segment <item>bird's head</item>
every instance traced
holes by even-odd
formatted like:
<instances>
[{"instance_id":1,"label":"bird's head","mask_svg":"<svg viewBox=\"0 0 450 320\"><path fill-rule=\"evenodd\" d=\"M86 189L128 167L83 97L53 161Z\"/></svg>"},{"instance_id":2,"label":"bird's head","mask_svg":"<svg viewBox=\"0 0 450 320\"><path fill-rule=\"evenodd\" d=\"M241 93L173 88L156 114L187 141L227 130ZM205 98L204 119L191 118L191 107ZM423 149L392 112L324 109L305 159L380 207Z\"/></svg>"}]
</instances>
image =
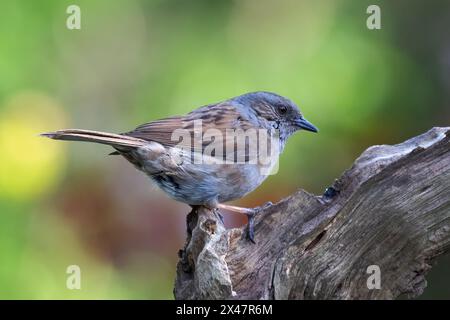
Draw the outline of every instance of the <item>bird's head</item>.
<instances>
[{"instance_id":1,"label":"bird's head","mask_svg":"<svg viewBox=\"0 0 450 320\"><path fill-rule=\"evenodd\" d=\"M286 98L276 94L268 92L254 92L245 94L236 98L238 102L252 109L258 117L263 119L274 126L274 128L279 129L281 136L288 137L298 130L304 130L314 132L318 132L318 128L304 118L301 112L296 104L290 100Z\"/></svg>"}]
</instances>

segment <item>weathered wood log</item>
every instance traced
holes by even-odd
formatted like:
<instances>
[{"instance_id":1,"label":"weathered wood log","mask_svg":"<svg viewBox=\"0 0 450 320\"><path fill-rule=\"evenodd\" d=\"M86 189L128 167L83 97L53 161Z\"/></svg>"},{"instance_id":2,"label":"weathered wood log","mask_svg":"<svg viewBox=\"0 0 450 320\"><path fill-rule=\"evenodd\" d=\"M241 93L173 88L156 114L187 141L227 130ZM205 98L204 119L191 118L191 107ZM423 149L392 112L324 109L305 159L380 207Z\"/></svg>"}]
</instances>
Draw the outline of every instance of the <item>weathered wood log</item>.
<instances>
[{"instance_id":1,"label":"weathered wood log","mask_svg":"<svg viewBox=\"0 0 450 320\"><path fill-rule=\"evenodd\" d=\"M425 276L435 258L450 250L450 128L434 128L426 133L394 146L385 145L369 147L355 162L322 196L316 196L301 190L289 197L263 210L257 217L255 225L257 243L253 244L243 237L243 229L238 228L226 230L217 214L204 208L196 208L187 217L188 235L184 249L180 251L174 293L176 299L392 299L404 294L413 297L420 295L426 286ZM381 289L369 289L367 283L369 275L366 270L371 264L380 267Z\"/></svg>"}]
</instances>

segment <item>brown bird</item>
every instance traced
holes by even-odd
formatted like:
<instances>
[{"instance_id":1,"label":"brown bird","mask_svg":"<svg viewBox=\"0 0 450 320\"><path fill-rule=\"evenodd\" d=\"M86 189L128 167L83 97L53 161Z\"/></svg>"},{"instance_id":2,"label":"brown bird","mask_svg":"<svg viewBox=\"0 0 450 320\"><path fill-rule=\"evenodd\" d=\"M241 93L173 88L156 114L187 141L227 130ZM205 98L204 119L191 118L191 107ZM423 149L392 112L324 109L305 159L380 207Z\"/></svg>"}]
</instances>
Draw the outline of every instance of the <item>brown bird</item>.
<instances>
[{"instance_id":1,"label":"brown bird","mask_svg":"<svg viewBox=\"0 0 450 320\"><path fill-rule=\"evenodd\" d=\"M132 131L121 134L116 134L87 130L69 129L41 134L52 139L94 142L112 146L116 151L111 154L121 155L146 174L164 191L174 199L193 206L205 206L211 209L226 209L248 215L247 237L254 243L254 216L260 211L262 207L250 209L227 205L222 203L240 198L257 188L269 175L285 145L287 139L295 132L301 129L317 132L317 128L305 119L296 105L290 100L276 94L267 92L255 92L246 94L221 102L201 107L183 116L175 116L143 124Z\"/></svg>"}]
</instances>

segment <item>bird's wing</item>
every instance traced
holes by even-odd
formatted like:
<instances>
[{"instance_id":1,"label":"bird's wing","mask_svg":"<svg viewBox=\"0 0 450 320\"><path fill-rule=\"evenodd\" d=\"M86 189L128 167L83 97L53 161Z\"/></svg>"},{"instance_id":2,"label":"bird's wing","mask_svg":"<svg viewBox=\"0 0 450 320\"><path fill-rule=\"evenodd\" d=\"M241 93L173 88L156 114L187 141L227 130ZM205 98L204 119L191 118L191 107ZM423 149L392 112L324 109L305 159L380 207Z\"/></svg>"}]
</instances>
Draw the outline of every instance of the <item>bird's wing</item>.
<instances>
[{"instance_id":1,"label":"bird's wing","mask_svg":"<svg viewBox=\"0 0 450 320\"><path fill-rule=\"evenodd\" d=\"M230 150L235 153L237 148L242 148L235 144L234 139L226 139L227 134L227 130L243 129L241 130L257 129L253 122L242 114L235 106L225 102L199 108L184 116L177 116L163 119L144 124L132 131L124 134L125 135L150 141L154 141L168 147L173 147L177 146L189 149L194 152L203 152L208 147L211 151L214 147L222 149L224 154Z\"/></svg>"}]
</instances>

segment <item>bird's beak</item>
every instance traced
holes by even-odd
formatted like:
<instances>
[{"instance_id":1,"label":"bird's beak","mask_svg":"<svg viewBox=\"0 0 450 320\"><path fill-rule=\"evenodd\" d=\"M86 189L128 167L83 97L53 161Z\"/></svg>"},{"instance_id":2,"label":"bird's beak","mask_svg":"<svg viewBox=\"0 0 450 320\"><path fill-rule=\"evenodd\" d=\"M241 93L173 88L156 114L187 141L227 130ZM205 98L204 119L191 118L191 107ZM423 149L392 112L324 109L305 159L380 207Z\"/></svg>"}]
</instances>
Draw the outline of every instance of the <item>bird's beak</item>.
<instances>
[{"instance_id":1,"label":"bird's beak","mask_svg":"<svg viewBox=\"0 0 450 320\"><path fill-rule=\"evenodd\" d=\"M302 129L313 132L318 132L318 128L316 127L311 123L305 119L304 118L300 118L296 120L295 121L295 125L301 129Z\"/></svg>"}]
</instances>

